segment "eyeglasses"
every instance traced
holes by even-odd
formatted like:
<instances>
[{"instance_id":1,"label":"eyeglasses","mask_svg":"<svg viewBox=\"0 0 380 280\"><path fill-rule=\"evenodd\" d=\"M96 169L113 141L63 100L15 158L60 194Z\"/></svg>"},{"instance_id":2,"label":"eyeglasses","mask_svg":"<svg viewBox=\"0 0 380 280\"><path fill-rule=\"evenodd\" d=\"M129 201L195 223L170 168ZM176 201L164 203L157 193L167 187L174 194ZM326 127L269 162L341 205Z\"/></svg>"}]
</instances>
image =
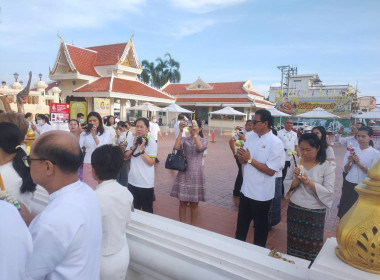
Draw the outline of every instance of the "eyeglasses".
<instances>
[{"instance_id":1,"label":"eyeglasses","mask_svg":"<svg viewBox=\"0 0 380 280\"><path fill-rule=\"evenodd\" d=\"M26 167L31 167L31 164L33 160L37 160L41 161L46 160L50 161L51 163L55 165L56 163L48 159L42 158L30 158L30 156L24 156L22 159Z\"/></svg>"},{"instance_id":2,"label":"eyeglasses","mask_svg":"<svg viewBox=\"0 0 380 280\"><path fill-rule=\"evenodd\" d=\"M252 124L255 125L260 122L262 123L263 121L252 120Z\"/></svg>"}]
</instances>

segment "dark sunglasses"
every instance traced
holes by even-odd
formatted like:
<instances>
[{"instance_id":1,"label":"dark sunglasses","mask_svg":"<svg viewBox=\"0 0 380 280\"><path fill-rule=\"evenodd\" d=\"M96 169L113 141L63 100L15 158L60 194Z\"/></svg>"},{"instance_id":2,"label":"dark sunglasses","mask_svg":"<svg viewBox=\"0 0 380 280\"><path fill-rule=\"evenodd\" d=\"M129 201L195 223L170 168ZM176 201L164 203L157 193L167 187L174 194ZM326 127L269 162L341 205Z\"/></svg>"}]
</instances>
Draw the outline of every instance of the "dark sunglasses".
<instances>
[{"instance_id":1,"label":"dark sunglasses","mask_svg":"<svg viewBox=\"0 0 380 280\"><path fill-rule=\"evenodd\" d=\"M252 120L253 125L255 125L260 122L262 123L263 121Z\"/></svg>"}]
</instances>

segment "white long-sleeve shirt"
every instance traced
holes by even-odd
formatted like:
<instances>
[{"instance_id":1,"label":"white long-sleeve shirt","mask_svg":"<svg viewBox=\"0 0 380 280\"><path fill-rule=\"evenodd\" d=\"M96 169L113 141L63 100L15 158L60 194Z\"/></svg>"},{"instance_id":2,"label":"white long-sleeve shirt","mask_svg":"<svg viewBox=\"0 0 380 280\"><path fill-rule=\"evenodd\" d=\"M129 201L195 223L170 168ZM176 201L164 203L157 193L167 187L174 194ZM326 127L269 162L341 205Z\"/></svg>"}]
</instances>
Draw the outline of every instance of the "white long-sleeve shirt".
<instances>
[{"instance_id":1,"label":"white long-sleeve shirt","mask_svg":"<svg viewBox=\"0 0 380 280\"><path fill-rule=\"evenodd\" d=\"M42 134L52 130L52 129L51 125L50 125L46 123L42 125L38 124L36 125L37 131L38 129L40 133L39 133L36 131L34 131L35 137L37 137Z\"/></svg>"},{"instance_id":2,"label":"white long-sleeve shirt","mask_svg":"<svg viewBox=\"0 0 380 280\"><path fill-rule=\"evenodd\" d=\"M121 250L126 244L126 225L130 222L131 216L131 206L133 202L133 197L126 187L122 186L115 180L106 180L97 186L95 191L101 207L102 217L102 227L103 231L102 242L102 255L106 256L114 254Z\"/></svg>"},{"instance_id":3,"label":"white long-sleeve shirt","mask_svg":"<svg viewBox=\"0 0 380 280\"><path fill-rule=\"evenodd\" d=\"M0 200L0 219L1 223L0 230L0 279L25 280L25 273L26 265L30 258L32 253L32 239L29 231L25 223L22 219L16 208L14 206L7 202Z\"/></svg>"},{"instance_id":4,"label":"white long-sleeve shirt","mask_svg":"<svg viewBox=\"0 0 380 280\"><path fill-rule=\"evenodd\" d=\"M71 280L74 279L92 279L97 280L100 276L100 265L102 234L101 213L100 206L94 191L86 184L78 180L49 195L49 202L45 209L37 216L33 220L29 228L32 236L34 249L32 256L27 266L27 279Z\"/></svg>"},{"instance_id":5,"label":"white long-sleeve shirt","mask_svg":"<svg viewBox=\"0 0 380 280\"><path fill-rule=\"evenodd\" d=\"M82 132L80 136L80 148L85 147L86 149L86 154L84 159L84 163L91 163L91 156L93 152L96 148L110 143L110 133L106 128L101 136L98 132L97 137L99 141L99 144L97 145L91 133L87 134L86 133L88 132Z\"/></svg>"}]
</instances>

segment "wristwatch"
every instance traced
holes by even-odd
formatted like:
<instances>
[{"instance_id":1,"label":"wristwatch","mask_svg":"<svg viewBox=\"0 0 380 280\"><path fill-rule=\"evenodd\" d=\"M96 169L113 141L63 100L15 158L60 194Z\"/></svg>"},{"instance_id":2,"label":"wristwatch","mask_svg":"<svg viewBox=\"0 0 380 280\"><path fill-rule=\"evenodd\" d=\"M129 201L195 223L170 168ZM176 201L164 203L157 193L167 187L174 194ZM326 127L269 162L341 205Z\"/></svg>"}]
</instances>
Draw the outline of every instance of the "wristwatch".
<instances>
[{"instance_id":1,"label":"wristwatch","mask_svg":"<svg viewBox=\"0 0 380 280\"><path fill-rule=\"evenodd\" d=\"M251 158L246 162L249 164L251 164L253 159Z\"/></svg>"}]
</instances>

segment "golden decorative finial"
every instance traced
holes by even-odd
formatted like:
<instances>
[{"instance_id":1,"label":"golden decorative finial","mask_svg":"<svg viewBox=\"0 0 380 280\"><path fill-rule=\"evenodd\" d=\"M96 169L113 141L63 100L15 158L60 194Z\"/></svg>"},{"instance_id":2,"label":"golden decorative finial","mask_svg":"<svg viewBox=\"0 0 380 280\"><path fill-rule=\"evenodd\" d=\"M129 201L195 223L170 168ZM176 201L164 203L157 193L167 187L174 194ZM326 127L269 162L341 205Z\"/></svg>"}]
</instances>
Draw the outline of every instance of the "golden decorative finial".
<instances>
[{"instance_id":1,"label":"golden decorative finial","mask_svg":"<svg viewBox=\"0 0 380 280\"><path fill-rule=\"evenodd\" d=\"M65 42L64 41L60 35L58 31L57 34L57 35L60 40L61 44Z\"/></svg>"},{"instance_id":2,"label":"golden decorative finial","mask_svg":"<svg viewBox=\"0 0 380 280\"><path fill-rule=\"evenodd\" d=\"M134 35L135 37L135 32L133 30L133 33L131 37L130 38L130 42L132 42Z\"/></svg>"},{"instance_id":3,"label":"golden decorative finial","mask_svg":"<svg viewBox=\"0 0 380 280\"><path fill-rule=\"evenodd\" d=\"M336 235L338 245L335 250L336 255L343 261L352 266L368 272L380 274L380 160L372 166L368 172L368 177L355 188L359 196L357 201L351 208L342 218L339 224Z\"/></svg>"}]
</instances>

